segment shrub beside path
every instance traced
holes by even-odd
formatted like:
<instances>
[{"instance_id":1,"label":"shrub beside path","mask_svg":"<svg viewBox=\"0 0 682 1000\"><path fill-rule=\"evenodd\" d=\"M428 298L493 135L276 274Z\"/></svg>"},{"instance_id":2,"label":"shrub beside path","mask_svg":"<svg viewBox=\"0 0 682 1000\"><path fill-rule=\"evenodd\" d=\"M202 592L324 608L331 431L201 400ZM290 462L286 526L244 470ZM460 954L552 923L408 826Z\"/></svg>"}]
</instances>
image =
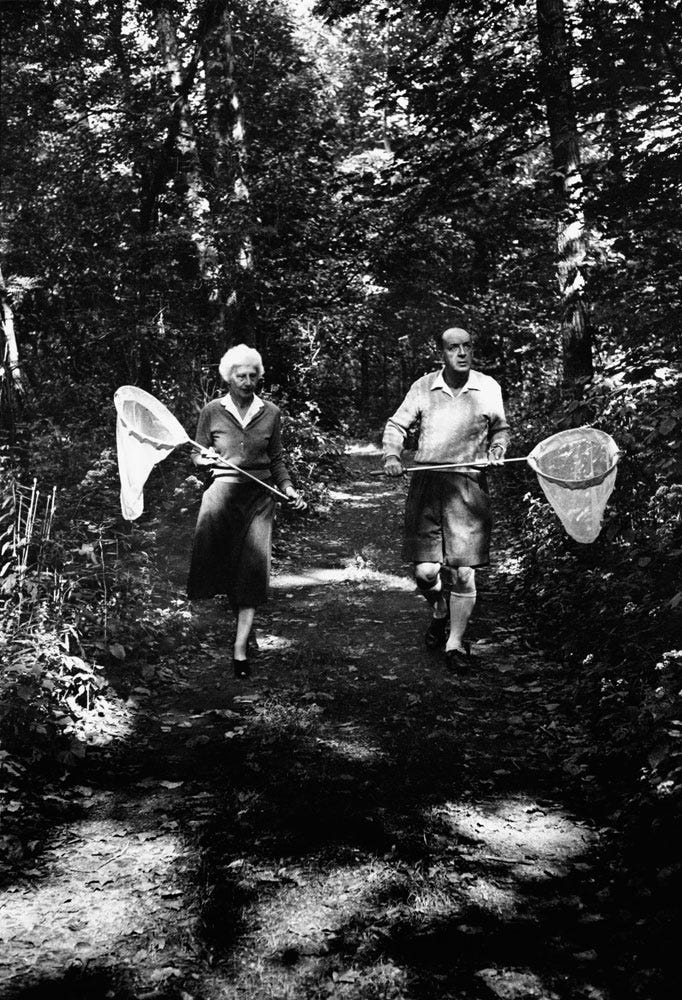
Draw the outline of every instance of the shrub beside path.
<instances>
[{"instance_id":1,"label":"shrub beside path","mask_svg":"<svg viewBox=\"0 0 682 1000\"><path fill-rule=\"evenodd\" d=\"M167 646L161 662L130 690L108 739L95 739L77 776L78 811L59 820L17 879L0 890L0 997L7 998L230 1000L340 997L350 1000L408 1000L510 998L613 1000L625 996L653 997L654 970L639 967L628 952L631 912L614 911L611 882L602 857L602 832L575 796L567 798L567 777L577 773L585 736L572 708L571 686L562 667L542 660L506 589L515 561L503 524L496 537L497 567L485 575L474 631L477 666L468 677L451 677L421 640L428 616L399 557L403 489L368 474L378 465L371 448L348 455L348 480L333 490L327 515L307 521L277 563L272 598L258 622L259 652L251 682L231 679L228 629L217 601L195 609L184 633ZM186 537L168 536L175 595L181 594Z\"/></svg>"}]
</instances>

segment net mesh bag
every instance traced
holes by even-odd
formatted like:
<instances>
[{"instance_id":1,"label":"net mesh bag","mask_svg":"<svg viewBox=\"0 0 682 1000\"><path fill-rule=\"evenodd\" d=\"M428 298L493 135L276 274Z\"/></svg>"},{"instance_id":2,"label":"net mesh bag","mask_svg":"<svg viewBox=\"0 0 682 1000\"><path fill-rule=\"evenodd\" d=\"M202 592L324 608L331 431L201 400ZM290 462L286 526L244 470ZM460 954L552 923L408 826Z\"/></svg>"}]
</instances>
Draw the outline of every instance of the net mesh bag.
<instances>
[{"instance_id":1,"label":"net mesh bag","mask_svg":"<svg viewBox=\"0 0 682 1000\"><path fill-rule=\"evenodd\" d=\"M134 520L142 514L144 507L144 486L153 468L170 454L178 445L187 443L189 439L184 429L170 411L152 395L135 386L122 386L116 391L114 398L117 414L116 436L119 473L121 486L120 497L122 516L128 520Z\"/></svg>"},{"instance_id":2,"label":"net mesh bag","mask_svg":"<svg viewBox=\"0 0 682 1000\"><path fill-rule=\"evenodd\" d=\"M607 433L588 427L583 427L558 433L540 442L528 456L528 462L537 474L540 485L569 535L580 543L592 543L599 534L604 510L615 484L619 450L614 440Z\"/></svg>"}]
</instances>

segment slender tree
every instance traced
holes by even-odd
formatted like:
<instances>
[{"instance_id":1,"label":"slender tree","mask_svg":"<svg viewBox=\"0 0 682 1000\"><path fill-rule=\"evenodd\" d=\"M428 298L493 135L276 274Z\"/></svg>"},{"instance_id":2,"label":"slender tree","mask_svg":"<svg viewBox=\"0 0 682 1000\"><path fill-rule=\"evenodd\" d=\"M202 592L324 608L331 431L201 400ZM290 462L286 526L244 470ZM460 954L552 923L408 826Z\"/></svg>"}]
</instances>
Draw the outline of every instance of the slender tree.
<instances>
[{"instance_id":1,"label":"slender tree","mask_svg":"<svg viewBox=\"0 0 682 1000\"><path fill-rule=\"evenodd\" d=\"M584 297L586 244L584 212L584 195L578 126L571 74L568 34L563 0L536 0L537 29L540 54L539 71L540 88L545 103L553 166L553 180L557 206L557 277L562 302L561 331L564 381L570 384L593 374L591 327Z\"/></svg>"},{"instance_id":2,"label":"slender tree","mask_svg":"<svg viewBox=\"0 0 682 1000\"><path fill-rule=\"evenodd\" d=\"M229 6L224 1L213 5L218 15L204 42L203 49L209 152L208 156L212 183L212 199L216 216L228 212L231 217L231 229L236 232L237 239L230 241L234 259L226 261L226 280L232 286L214 290L212 298L224 342L250 341L254 338L253 307L254 250L251 232L254 224L253 204L248 179L246 133L242 99L236 81L233 33Z\"/></svg>"},{"instance_id":3,"label":"slender tree","mask_svg":"<svg viewBox=\"0 0 682 1000\"><path fill-rule=\"evenodd\" d=\"M0 359L0 428L13 436L16 426L17 416L25 395L25 390L21 368L14 321L14 314L10 292L0 269L0 327L2 331L2 355Z\"/></svg>"},{"instance_id":4,"label":"slender tree","mask_svg":"<svg viewBox=\"0 0 682 1000\"><path fill-rule=\"evenodd\" d=\"M195 79L199 53L199 45L195 50L187 70L183 69L178 50L177 30L170 4L159 4L156 13L156 24L160 52L171 88L173 102L172 109L172 124L168 133L166 153L175 152L178 171L183 175L185 190L185 200L190 218L191 237L196 247L200 273L211 294L215 294L217 254L215 243L214 226L199 153L196 132L189 103L189 99ZM171 163L165 163L167 169Z\"/></svg>"}]
</instances>

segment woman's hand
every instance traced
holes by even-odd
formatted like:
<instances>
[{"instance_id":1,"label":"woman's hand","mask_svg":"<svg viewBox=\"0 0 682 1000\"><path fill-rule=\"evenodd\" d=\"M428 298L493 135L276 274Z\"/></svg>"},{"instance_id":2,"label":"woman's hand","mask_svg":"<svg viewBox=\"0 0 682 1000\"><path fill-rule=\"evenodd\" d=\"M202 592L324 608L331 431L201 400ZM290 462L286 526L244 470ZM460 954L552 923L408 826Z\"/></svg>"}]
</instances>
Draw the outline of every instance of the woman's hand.
<instances>
[{"instance_id":1,"label":"woman's hand","mask_svg":"<svg viewBox=\"0 0 682 1000\"><path fill-rule=\"evenodd\" d=\"M200 451L195 451L192 455L192 460L195 465L203 468L213 466L219 461L220 457L216 451L211 447L209 448L204 448Z\"/></svg>"},{"instance_id":2,"label":"woman's hand","mask_svg":"<svg viewBox=\"0 0 682 1000\"><path fill-rule=\"evenodd\" d=\"M291 486L287 486L283 491L287 497L289 505L296 510L302 510L307 508L307 504L301 495Z\"/></svg>"}]
</instances>

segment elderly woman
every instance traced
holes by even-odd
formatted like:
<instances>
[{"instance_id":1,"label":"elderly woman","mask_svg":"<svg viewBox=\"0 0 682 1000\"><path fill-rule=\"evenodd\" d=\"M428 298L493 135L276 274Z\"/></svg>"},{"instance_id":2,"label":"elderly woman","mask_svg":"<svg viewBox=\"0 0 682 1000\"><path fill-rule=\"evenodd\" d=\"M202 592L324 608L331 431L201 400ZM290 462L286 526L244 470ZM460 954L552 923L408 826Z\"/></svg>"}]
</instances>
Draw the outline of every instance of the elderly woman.
<instances>
[{"instance_id":1,"label":"elderly woman","mask_svg":"<svg viewBox=\"0 0 682 1000\"><path fill-rule=\"evenodd\" d=\"M242 344L228 350L220 361L219 373L229 389L226 395L207 404L200 413L195 440L207 450L193 455L194 465L208 469L210 480L203 495L195 531L188 583L189 599L202 599L225 593L238 619L233 654L234 675L240 679L250 676L248 643L256 608L266 601L271 557L271 541L275 499L271 491L215 460L220 457L243 469L262 483L273 485L283 493L295 509L305 508L305 503L293 486L283 459L279 409L273 404L258 397L254 391L264 372L261 356L256 350Z\"/></svg>"}]
</instances>

